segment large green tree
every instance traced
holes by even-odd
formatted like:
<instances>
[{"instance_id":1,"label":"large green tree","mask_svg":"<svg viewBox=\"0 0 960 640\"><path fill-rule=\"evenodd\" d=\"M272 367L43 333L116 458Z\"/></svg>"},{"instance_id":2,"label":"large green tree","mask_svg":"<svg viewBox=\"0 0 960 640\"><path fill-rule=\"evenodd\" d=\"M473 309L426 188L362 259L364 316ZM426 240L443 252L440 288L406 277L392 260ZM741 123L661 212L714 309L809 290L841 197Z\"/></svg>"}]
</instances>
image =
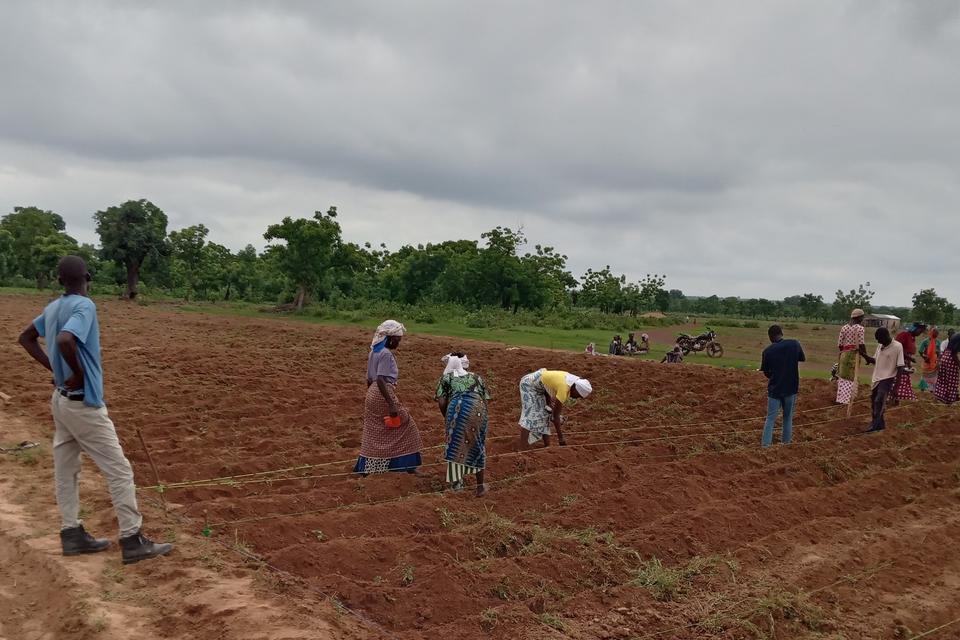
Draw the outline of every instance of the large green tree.
<instances>
[{"instance_id":1,"label":"large green tree","mask_svg":"<svg viewBox=\"0 0 960 640\"><path fill-rule=\"evenodd\" d=\"M476 257L476 269L479 277L474 284L477 304L492 305L515 310L531 299L535 284L530 277L531 273L524 269L518 254L518 249L527 242L522 230L515 231L505 227L498 227L480 235L488 244Z\"/></svg>"},{"instance_id":2,"label":"large green tree","mask_svg":"<svg viewBox=\"0 0 960 640\"><path fill-rule=\"evenodd\" d=\"M608 265L597 272L589 268L581 279L581 287L576 300L580 306L595 308L603 312L621 312L623 305L623 289L627 279L623 276L615 276Z\"/></svg>"},{"instance_id":3,"label":"large green tree","mask_svg":"<svg viewBox=\"0 0 960 640\"><path fill-rule=\"evenodd\" d=\"M733 296L729 296L719 300L719 307L721 312L728 315L736 315L740 313L742 305L740 298Z\"/></svg>"},{"instance_id":4,"label":"large green tree","mask_svg":"<svg viewBox=\"0 0 960 640\"><path fill-rule=\"evenodd\" d=\"M224 299L229 299L232 292L232 285L231 274L235 260L234 254L226 247L215 242L207 242L203 249L203 258L201 264L200 276L196 284L199 295L209 298L214 293L220 294L222 292Z\"/></svg>"},{"instance_id":5,"label":"large green tree","mask_svg":"<svg viewBox=\"0 0 960 640\"><path fill-rule=\"evenodd\" d=\"M695 307L695 310L700 313L709 314L716 314L720 312L722 307L720 298L716 295L712 295L707 297L699 299Z\"/></svg>"},{"instance_id":6,"label":"large green tree","mask_svg":"<svg viewBox=\"0 0 960 640\"><path fill-rule=\"evenodd\" d=\"M317 211L312 219L294 219L286 216L279 224L270 225L264 235L264 239L282 241L282 244L273 244L268 248L278 267L295 289L294 304L297 309L302 309L310 296L316 293L331 270L337 267L342 260L341 250L342 246L341 228L336 219L337 214L336 207L331 207L326 213Z\"/></svg>"},{"instance_id":7,"label":"large green tree","mask_svg":"<svg viewBox=\"0 0 960 640\"><path fill-rule=\"evenodd\" d=\"M530 274L530 278L535 284L532 299L527 306L536 307L548 306L553 307L559 307L568 305L570 301L570 293L578 283L567 268L567 256L559 253L552 247L548 246L536 245L533 253L526 253L521 260L523 266Z\"/></svg>"},{"instance_id":8,"label":"large green tree","mask_svg":"<svg viewBox=\"0 0 960 640\"><path fill-rule=\"evenodd\" d=\"M871 283L867 282L859 285L857 289L852 289L847 292L838 289L836 292L836 298L832 305L832 312L835 319L840 320L847 319L851 311L856 308L859 308L870 314L872 309L871 304L875 292L870 289Z\"/></svg>"},{"instance_id":9,"label":"large green tree","mask_svg":"<svg viewBox=\"0 0 960 640\"><path fill-rule=\"evenodd\" d=\"M381 288L390 299L412 304L434 297L445 301L472 302L473 291L468 289L468 283L472 276L479 250L476 241L462 240L416 246L406 246L385 257L383 267L380 273Z\"/></svg>"},{"instance_id":10,"label":"large green tree","mask_svg":"<svg viewBox=\"0 0 960 640\"><path fill-rule=\"evenodd\" d=\"M378 272L379 290L390 299L412 304L427 300L458 303L472 307L495 306L516 311L521 307L530 309L563 306L569 303L571 290L577 283L566 267L567 258L550 247L535 245L534 251L520 255L520 248L527 243L523 231L498 227L481 235L484 246L475 241L461 240L415 246L405 246L393 253L365 250L362 254L365 268L360 275Z\"/></svg>"},{"instance_id":11,"label":"large green tree","mask_svg":"<svg viewBox=\"0 0 960 640\"><path fill-rule=\"evenodd\" d=\"M821 295L817 295L810 293L805 293L800 298L798 302L798 306L803 317L809 319L824 319L827 315L827 307Z\"/></svg>"},{"instance_id":12,"label":"large green tree","mask_svg":"<svg viewBox=\"0 0 960 640\"><path fill-rule=\"evenodd\" d=\"M59 258L66 254L77 253L79 247L74 239L65 233L65 223L61 215L30 206L28 207L15 207L13 212L4 216L0 222L0 230L6 231L10 236L10 246L7 260L13 263L16 273L25 278L34 279L38 288L46 287L52 276Z\"/></svg>"},{"instance_id":13,"label":"large green tree","mask_svg":"<svg viewBox=\"0 0 960 640\"><path fill-rule=\"evenodd\" d=\"M8 231L0 226L0 281L6 281L17 274L17 266L14 251L14 236Z\"/></svg>"},{"instance_id":14,"label":"large green tree","mask_svg":"<svg viewBox=\"0 0 960 640\"><path fill-rule=\"evenodd\" d=\"M928 289L924 289L913 295L912 300L913 304L912 317L913 321L923 322L929 324L937 324L944 320L949 321L952 319L955 308L946 298L939 296L933 288Z\"/></svg>"},{"instance_id":15,"label":"large green tree","mask_svg":"<svg viewBox=\"0 0 960 640\"><path fill-rule=\"evenodd\" d=\"M169 237L170 254L175 282L184 288L188 297L199 295L205 298L209 288L216 285L219 273L228 268L229 252L210 251L206 240L209 230L205 225L199 224L170 232Z\"/></svg>"},{"instance_id":16,"label":"large green tree","mask_svg":"<svg viewBox=\"0 0 960 640\"><path fill-rule=\"evenodd\" d=\"M167 217L161 209L149 201L142 199L128 201L95 213L96 230L101 240L101 253L104 259L113 261L126 270L126 287L124 293L125 298L132 299L136 296L140 277L140 270L148 256L167 253L166 235Z\"/></svg>"},{"instance_id":17,"label":"large green tree","mask_svg":"<svg viewBox=\"0 0 960 640\"><path fill-rule=\"evenodd\" d=\"M32 259L36 269L36 284L38 288L45 288L55 276L58 263L63 256L80 254L79 245L70 237L62 233L39 237L33 247Z\"/></svg>"},{"instance_id":18,"label":"large green tree","mask_svg":"<svg viewBox=\"0 0 960 640\"><path fill-rule=\"evenodd\" d=\"M225 286L224 299L229 300L234 292L241 298L253 298L260 282L259 258L255 249L252 245L247 245L244 249L231 257L224 273Z\"/></svg>"}]
</instances>

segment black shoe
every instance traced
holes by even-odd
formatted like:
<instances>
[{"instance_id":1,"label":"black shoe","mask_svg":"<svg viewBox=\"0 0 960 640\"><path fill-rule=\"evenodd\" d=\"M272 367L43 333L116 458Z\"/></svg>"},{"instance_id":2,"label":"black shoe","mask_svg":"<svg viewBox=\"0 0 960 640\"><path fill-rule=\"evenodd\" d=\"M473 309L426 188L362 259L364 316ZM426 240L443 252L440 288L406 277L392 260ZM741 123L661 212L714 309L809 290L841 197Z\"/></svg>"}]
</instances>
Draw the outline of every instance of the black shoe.
<instances>
[{"instance_id":1,"label":"black shoe","mask_svg":"<svg viewBox=\"0 0 960 640\"><path fill-rule=\"evenodd\" d=\"M876 432L883 431L885 427L871 427L865 431L863 432L866 433L872 433Z\"/></svg>"},{"instance_id":2,"label":"black shoe","mask_svg":"<svg viewBox=\"0 0 960 640\"><path fill-rule=\"evenodd\" d=\"M130 536L124 537L119 540L122 552L122 563L126 565L167 554L173 549L173 545L166 543L155 543L144 536L139 530L136 534Z\"/></svg>"},{"instance_id":3,"label":"black shoe","mask_svg":"<svg viewBox=\"0 0 960 640\"><path fill-rule=\"evenodd\" d=\"M63 556L71 556L101 552L109 548L110 544L108 539L96 539L87 532L81 524L80 526L61 530L60 534Z\"/></svg>"}]
</instances>

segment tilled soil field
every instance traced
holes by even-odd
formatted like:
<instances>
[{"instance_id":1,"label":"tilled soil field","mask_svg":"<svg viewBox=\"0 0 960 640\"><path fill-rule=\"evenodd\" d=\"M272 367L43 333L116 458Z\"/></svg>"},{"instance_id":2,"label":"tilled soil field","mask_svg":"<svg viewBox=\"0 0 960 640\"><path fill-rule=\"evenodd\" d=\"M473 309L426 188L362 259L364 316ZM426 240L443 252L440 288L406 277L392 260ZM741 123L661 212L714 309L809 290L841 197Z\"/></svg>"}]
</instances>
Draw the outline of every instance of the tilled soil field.
<instances>
[{"instance_id":1,"label":"tilled soil field","mask_svg":"<svg viewBox=\"0 0 960 640\"><path fill-rule=\"evenodd\" d=\"M908 638L960 619L960 412L925 399L889 410L887 432L862 436L869 410L862 400L851 418L832 403L833 387L824 381L803 381L793 446L759 449L766 380L759 374L690 365L677 366L410 335L399 349L400 394L422 429L426 478L400 475L360 478L350 473L360 442L369 332L278 320L215 317L115 302L100 303L108 404L147 498L157 499L151 468L134 432L144 432L182 535L209 536L297 578L296 599L325 596L369 638L847 638ZM433 396L443 354L455 348L468 352L473 370L486 377L492 392L486 497L443 491L442 421ZM519 377L543 365L590 377L596 393L567 410L567 446L518 452ZM48 421L49 377L10 344L43 302L37 297L0 298L4 346L0 385L26 417ZM960 623L923 637L960 638ZM109 501L94 505L109 513Z\"/></svg>"}]
</instances>

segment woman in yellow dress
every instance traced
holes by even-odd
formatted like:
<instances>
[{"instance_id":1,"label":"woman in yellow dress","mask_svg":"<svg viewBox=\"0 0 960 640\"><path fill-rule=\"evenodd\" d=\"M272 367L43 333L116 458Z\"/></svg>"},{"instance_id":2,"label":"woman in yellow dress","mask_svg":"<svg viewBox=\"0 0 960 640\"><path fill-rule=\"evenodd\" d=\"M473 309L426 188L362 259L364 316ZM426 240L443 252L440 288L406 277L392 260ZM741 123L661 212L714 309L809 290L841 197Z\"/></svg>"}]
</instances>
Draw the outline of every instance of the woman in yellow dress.
<instances>
[{"instance_id":1,"label":"woman in yellow dress","mask_svg":"<svg viewBox=\"0 0 960 640\"><path fill-rule=\"evenodd\" d=\"M588 380L564 371L548 370L544 368L524 376L519 385L521 401L520 432L520 444L523 449L542 440L545 447L550 445L551 425L556 430L559 443L562 447L565 443L561 428L563 404L570 398L586 398L592 391L592 385Z\"/></svg>"}]
</instances>

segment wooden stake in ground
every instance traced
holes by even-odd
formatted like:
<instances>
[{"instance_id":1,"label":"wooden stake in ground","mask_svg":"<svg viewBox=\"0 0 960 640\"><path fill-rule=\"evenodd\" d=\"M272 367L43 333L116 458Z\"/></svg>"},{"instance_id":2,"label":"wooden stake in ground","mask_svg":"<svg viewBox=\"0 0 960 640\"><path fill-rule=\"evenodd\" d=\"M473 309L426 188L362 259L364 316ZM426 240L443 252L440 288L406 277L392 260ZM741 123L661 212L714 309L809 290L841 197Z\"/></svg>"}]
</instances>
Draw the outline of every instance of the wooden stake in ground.
<instances>
[{"instance_id":1,"label":"wooden stake in ground","mask_svg":"<svg viewBox=\"0 0 960 640\"><path fill-rule=\"evenodd\" d=\"M136 430L137 435L146 454L149 463L153 471L153 472L165 515L167 512L167 505L163 491L163 487L156 465L155 465L149 450L140 430Z\"/></svg>"},{"instance_id":2,"label":"wooden stake in ground","mask_svg":"<svg viewBox=\"0 0 960 640\"><path fill-rule=\"evenodd\" d=\"M850 398L846 411L846 416L847 418L851 417L854 402L859 392L859 365L861 356L858 350L855 356L855 363L853 381L853 387L851 391Z\"/></svg>"}]
</instances>

